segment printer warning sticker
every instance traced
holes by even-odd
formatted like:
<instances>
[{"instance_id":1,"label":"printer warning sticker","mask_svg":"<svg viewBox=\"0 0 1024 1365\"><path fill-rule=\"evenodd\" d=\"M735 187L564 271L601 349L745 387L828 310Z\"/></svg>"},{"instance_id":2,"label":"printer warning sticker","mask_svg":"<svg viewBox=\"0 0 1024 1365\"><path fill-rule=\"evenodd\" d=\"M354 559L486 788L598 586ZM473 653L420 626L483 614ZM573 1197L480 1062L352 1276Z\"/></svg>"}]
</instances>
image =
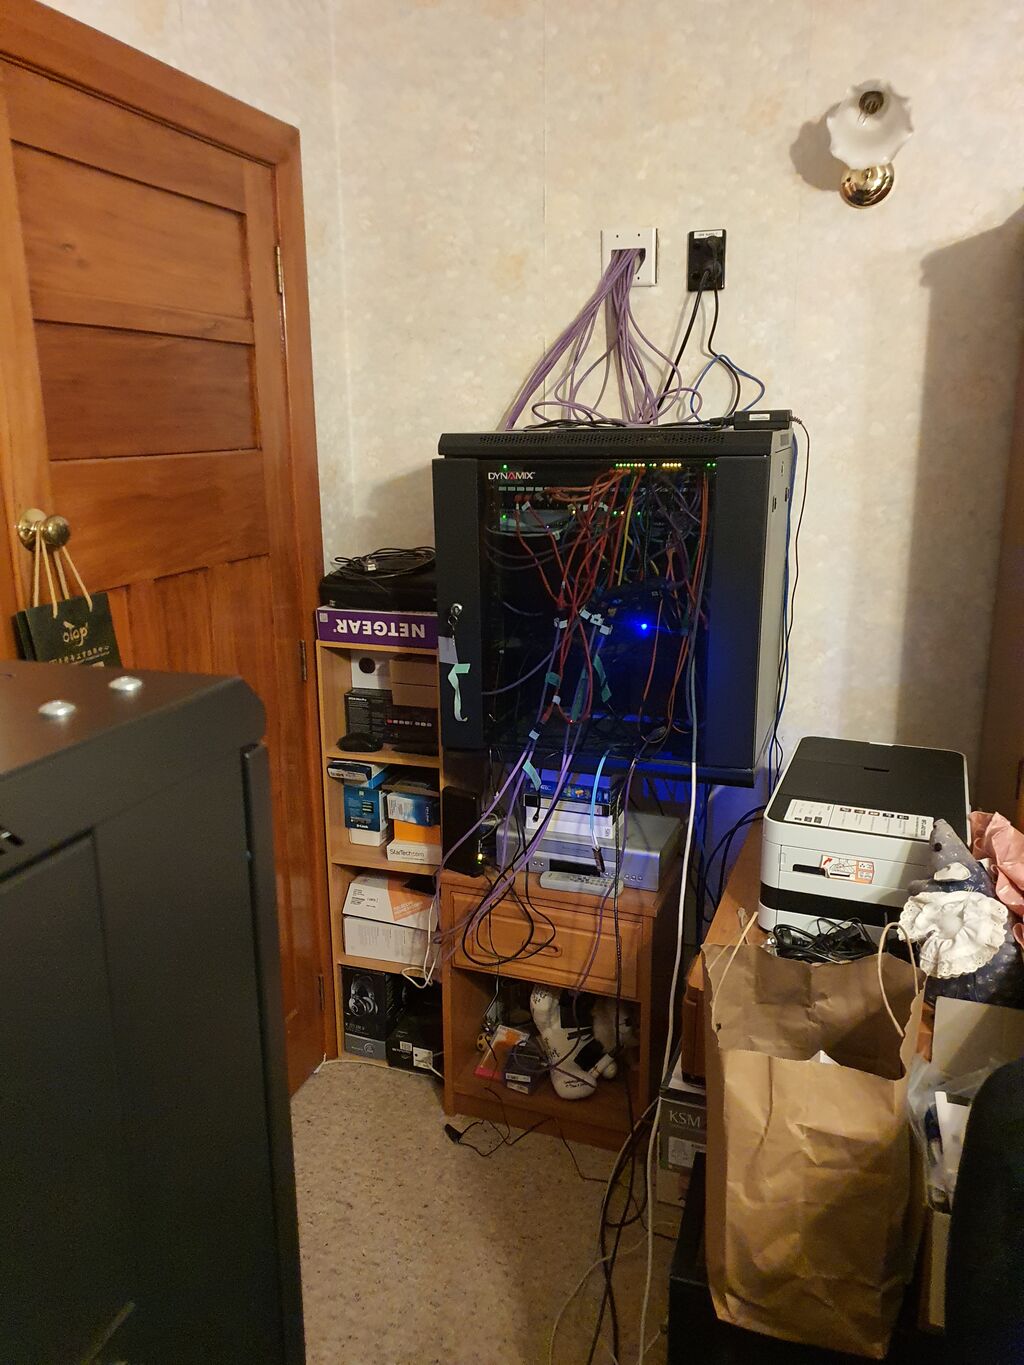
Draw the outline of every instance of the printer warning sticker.
<instances>
[{"instance_id":1,"label":"printer warning sticker","mask_svg":"<svg viewBox=\"0 0 1024 1365\"><path fill-rule=\"evenodd\" d=\"M874 861L833 854L822 854L819 866L828 878L846 881L854 884L869 885L874 881Z\"/></svg>"},{"instance_id":2,"label":"printer warning sticker","mask_svg":"<svg viewBox=\"0 0 1024 1365\"><path fill-rule=\"evenodd\" d=\"M858 833L925 841L929 839L933 821L927 816L803 800L791 800L785 818L791 822Z\"/></svg>"}]
</instances>

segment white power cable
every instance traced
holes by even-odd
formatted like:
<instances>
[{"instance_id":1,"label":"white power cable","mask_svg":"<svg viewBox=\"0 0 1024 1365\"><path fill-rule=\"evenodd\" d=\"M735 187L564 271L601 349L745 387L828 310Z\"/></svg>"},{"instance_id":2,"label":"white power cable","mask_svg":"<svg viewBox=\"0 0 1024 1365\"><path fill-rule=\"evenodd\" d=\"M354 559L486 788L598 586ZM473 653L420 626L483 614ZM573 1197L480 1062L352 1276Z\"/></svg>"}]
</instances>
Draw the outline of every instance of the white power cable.
<instances>
[{"instance_id":1,"label":"white power cable","mask_svg":"<svg viewBox=\"0 0 1024 1365\"><path fill-rule=\"evenodd\" d=\"M565 1313L572 1302L580 1292L593 1272L612 1257L614 1253L610 1251L607 1255L599 1258L589 1266L564 1302L553 1324L549 1340L548 1365L554 1365L554 1349L557 1332ZM628 1256L634 1253L642 1247L645 1239L642 1237L629 1248L619 1252L619 1256Z\"/></svg>"}]
</instances>

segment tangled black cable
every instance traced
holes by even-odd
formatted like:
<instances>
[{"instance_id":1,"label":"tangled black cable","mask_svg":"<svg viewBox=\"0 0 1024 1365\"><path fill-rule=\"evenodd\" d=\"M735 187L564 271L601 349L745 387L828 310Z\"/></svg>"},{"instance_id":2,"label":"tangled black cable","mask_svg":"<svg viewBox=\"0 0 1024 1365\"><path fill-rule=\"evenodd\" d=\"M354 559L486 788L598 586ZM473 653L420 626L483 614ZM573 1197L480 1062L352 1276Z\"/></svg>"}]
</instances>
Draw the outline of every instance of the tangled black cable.
<instances>
[{"instance_id":1,"label":"tangled black cable","mask_svg":"<svg viewBox=\"0 0 1024 1365\"><path fill-rule=\"evenodd\" d=\"M822 919L817 921L813 932L788 924L778 924L772 933L776 955L781 958L794 959L819 963L847 963L875 953L876 947L863 923L856 921L838 922Z\"/></svg>"},{"instance_id":2,"label":"tangled black cable","mask_svg":"<svg viewBox=\"0 0 1024 1365\"><path fill-rule=\"evenodd\" d=\"M435 549L429 545L410 549L384 547L363 555L351 556L338 556L332 561L336 567L332 572L334 576L363 584L400 577L430 567L435 561Z\"/></svg>"}]
</instances>

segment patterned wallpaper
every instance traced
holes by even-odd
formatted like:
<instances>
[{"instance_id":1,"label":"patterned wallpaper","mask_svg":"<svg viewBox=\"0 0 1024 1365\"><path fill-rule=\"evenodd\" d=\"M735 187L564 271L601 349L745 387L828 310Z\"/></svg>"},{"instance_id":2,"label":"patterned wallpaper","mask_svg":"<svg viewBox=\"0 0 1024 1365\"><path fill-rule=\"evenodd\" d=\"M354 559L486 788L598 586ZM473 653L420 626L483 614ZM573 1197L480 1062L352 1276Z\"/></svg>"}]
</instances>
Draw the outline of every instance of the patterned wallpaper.
<instances>
[{"instance_id":1,"label":"patterned wallpaper","mask_svg":"<svg viewBox=\"0 0 1024 1365\"><path fill-rule=\"evenodd\" d=\"M325 547L329 554L430 538L429 463L439 430L493 426L532 359L576 309L598 275L601 226L658 226L661 281L636 297L640 324L659 343L672 340L685 302L684 257L688 229L726 226L729 269L717 339L740 364L765 378L770 402L795 408L814 436L787 731L941 744L973 752L977 743L1000 512L1021 338L1024 10L1012 0L864 0L856 6L798 0L643 0L240 0L62 0L59 7L300 126L303 140ZM860 214L842 204L819 120L852 81L881 75L912 100L916 133L896 161L897 184L887 203Z\"/></svg>"}]
</instances>

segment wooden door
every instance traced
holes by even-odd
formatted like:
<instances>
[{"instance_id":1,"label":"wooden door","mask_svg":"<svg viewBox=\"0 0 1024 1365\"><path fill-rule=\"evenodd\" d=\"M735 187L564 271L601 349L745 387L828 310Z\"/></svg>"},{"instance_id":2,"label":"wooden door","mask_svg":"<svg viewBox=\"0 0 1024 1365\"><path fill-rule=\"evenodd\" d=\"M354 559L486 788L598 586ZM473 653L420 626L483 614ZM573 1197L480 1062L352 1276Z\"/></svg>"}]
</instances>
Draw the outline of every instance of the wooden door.
<instances>
[{"instance_id":1,"label":"wooden door","mask_svg":"<svg viewBox=\"0 0 1024 1365\"><path fill-rule=\"evenodd\" d=\"M0 22L0 274L0 451L9 553L0 557L3 605L26 602L28 556L9 533L20 512L31 505L67 517L72 529L70 548L87 587L108 590L123 661L131 668L241 674L264 701L272 766L278 898L290 1080L294 1089L330 1048L325 1027L330 984L313 686L304 666L321 560L297 155L295 132L38 5L7 0ZM290 279L286 328L282 294L282 250Z\"/></svg>"}]
</instances>

